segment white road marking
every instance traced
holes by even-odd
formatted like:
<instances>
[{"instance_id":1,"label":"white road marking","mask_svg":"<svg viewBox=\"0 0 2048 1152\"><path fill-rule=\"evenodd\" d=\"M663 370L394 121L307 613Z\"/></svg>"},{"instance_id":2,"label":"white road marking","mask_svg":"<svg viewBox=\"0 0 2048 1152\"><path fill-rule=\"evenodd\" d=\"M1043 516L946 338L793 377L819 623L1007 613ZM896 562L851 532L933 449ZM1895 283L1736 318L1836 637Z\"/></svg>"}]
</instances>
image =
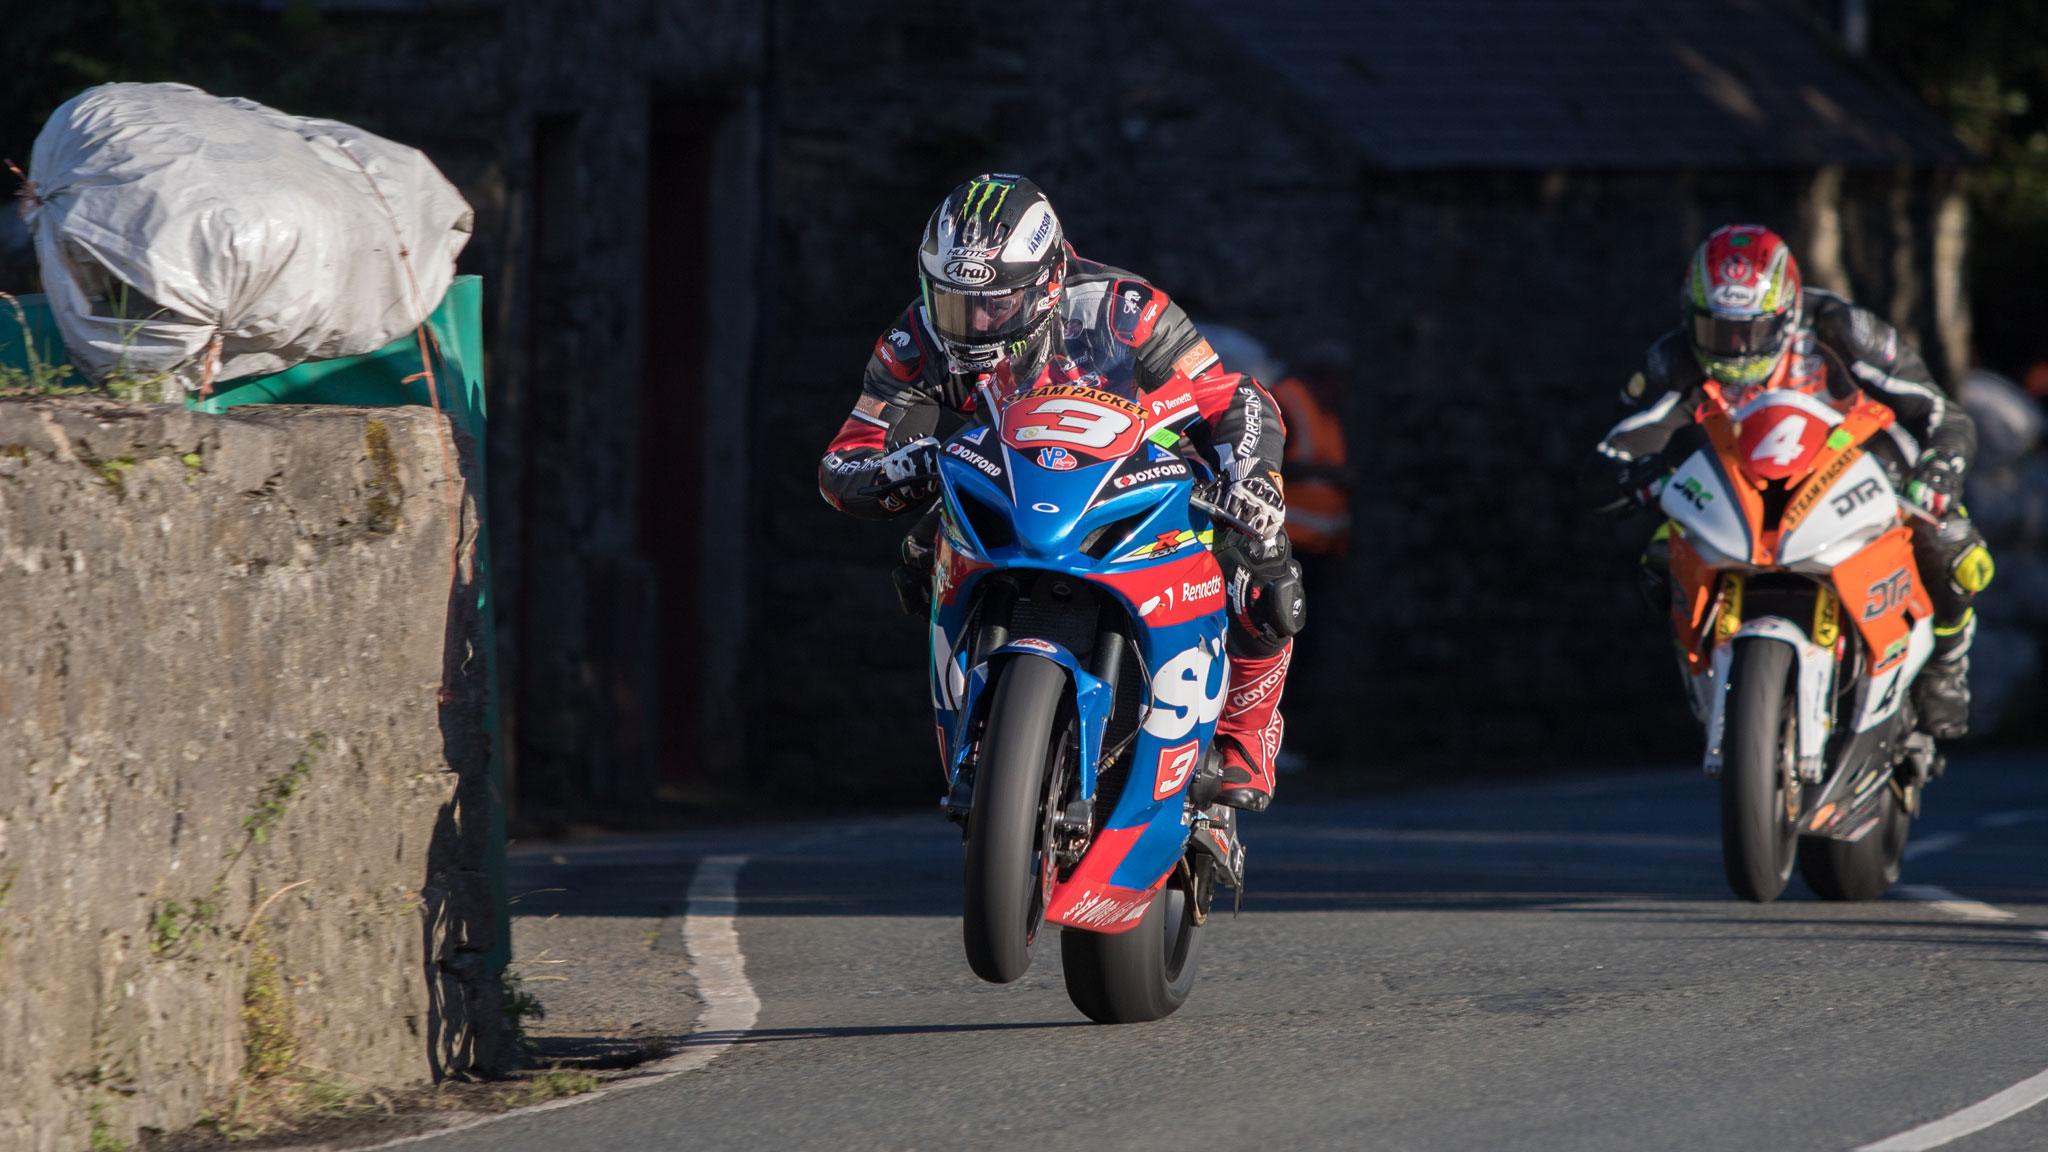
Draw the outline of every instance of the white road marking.
<instances>
[{"instance_id":1,"label":"white road marking","mask_svg":"<svg viewBox=\"0 0 2048 1152\"><path fill-rule=\"evenodd\" d=\"M1986 1099L1954 1113L1877 1142L1861 1146L1854 1152L1925 1152L1997 1124L2048 1100L2048 1071L2044 1071ZM2014 912L1962 897L1945 888L1931 885L1906 885L1899 888L1901 895L1928 903L1939 910L1968 920L2002 922L2018 918ZM1977 821L1980 827L2005 827L2024 822L2040 813L2018 812L1990 815ZM1935 843L1943 837L1929 837L1927 843L1935 845L1925 851L1939 851L1964 838L1957 834L1943 834L1952 838L1948 843ZM2048 944L2048 929L2031 932L2034 939Z\"/></svg>"},{"instance_id":2,"label":"white road marking","mask_svg":"<svg viewBox=\"0 0 2048 1152\"><path fill-rule=\"evenodd\" d=\"M762 1005L745 972L745 961L736 926L738 876L750 859L747 855L714 855L702 859L690 883L682 930L685 947L694 965L698 994L705 1006L684 1050L642 1067L636 1074L583 1094L499 1113L474 1115L431 1131L343 1149L326 1146L336 1152L372 1152L421 1143L507 1120L575 1106L658 1084L705 1067L739 1041L753 1027Z\"/></svg>"},{"instance_id":3,"label":"white road marking","mask_svg":"<svg viewBox=\"0 0 2048 1152\"><path fill-rule=\"evenodd\" d=\"M1898 892L1911 899L1924 902L1943 912L1966 919L1978 921L2009 921L2017 918L2013 912L1963 897L1943 887L1932 885L1901 885Z\"/></svg>"},{"instance_id":4,"label":"white road marking","mask_svg":"<svg viewBox=\"0 0 2048 1152\"><path fill-rule=\"evenodd\" d=\"M1625 848L1658 849L1689 852L1718 852L1721 846L1719 838L1647 833L1563 833L1528 831L1347 827L1339 828L1290 828L1263 835L1262 840L1283 837L1294 840L1345 841L1454 845L1488 845L1573 848Z\"/></svg>"},{"instance_id":5,"label":"white road marking","mask_svg":"<svg viewBox=\"0 0 2048 1152\"><path fill-rule=\"evenodd\" d=\"M1978 1103L1936 1120L1878 1142L1861 1146L1855 1152L1925 1152L2004 1121L2048 1099L2048 1071L2044 1071Z\"/></svg>"},{"instance_id":6,"label":"white road marking","mask_svg":"<svg viewBox=\"0 0 2048 1152\"><path fill-rule=\"evenodd\" d=\"M1948 850L1966 841L1967 835L1957 832L1945 832L1930 835L1918 840L1910 841L1903 852L1903 858L1909 861L1918 859L1927 855Z\"/></svg>"},{"instance_id":7,"label":"white road marking","mask_svg":"<svg viewBox=\"0 0 2048 1152\"><path fill-rule=\"evenodd\" d=\"M737 878L749 857L731 855L709 857L701 864L691 884L683 930L684 944L695 966L698 993L706 1008L692 1034L692 1047L654 1064L650 1070L660 1074L680 1073L707 1065L753 1027L762 1004L745 973L745 964L735 922L737 910Z\"/></svg>"}]
</instances>

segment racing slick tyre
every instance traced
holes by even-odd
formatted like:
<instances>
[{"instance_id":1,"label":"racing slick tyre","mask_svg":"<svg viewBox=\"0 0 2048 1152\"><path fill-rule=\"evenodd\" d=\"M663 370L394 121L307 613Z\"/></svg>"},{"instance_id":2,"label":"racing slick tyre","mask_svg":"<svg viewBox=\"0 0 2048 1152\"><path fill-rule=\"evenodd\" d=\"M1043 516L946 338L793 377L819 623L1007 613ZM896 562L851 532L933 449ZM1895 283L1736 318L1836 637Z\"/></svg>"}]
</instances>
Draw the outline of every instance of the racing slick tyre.
<instances>
[{"instance_id":1,"label":"racing slick tyre","mask_svg":"<svg viewBox=\"0 0 2048 1152\"><path fill-rule=\"evenodd\" d=\"M1893 788L1886 787L1882 796L1880 822L1859 840L1852 842L1812 837L1801 838L1798 849L1799 870L1806 883L1818 896L1831 901L1869 901L1881 897L1898 878L1911 821Z\"/></svg>"},{"instance_id":2,"label":"racing slick tyre","mask_svg":"<svg viewBox=\"0 0 2048 1152\"><path fill-rule=\"evenodd\" d=\"M1054 741L1067 688L1066 670L1048 660L1023 655L1009 660L994 690L978 764L966 839L963 900L963 941L971 968L980 978L997 984L1015 981L1028 970L1047 895L1044 837L1048 834L1049 782L1061 749Z\"/></svg>"},{"instance_id":3,"label":"racing slick tyre","mask_svg":"<svg viewBox=\"0 0 2048 1152\"><path fill-rule=\"evenodd\" d=\"M1762 639L1738 639L1730 663L1723 740L1724 757L1721 778L1721 826L1724 872L1734 893L1752 902L1770 902L1783 891L1794 865L1800 809L1796 733L1797 710L1793 693L1793 648L1781 642Z\"/></svg>"},{"instance_id":4,"label":"racing slick tyre","mask_svg":"<svg viewBox=\"0 0 2048 1152\"><path fill-rule=\"evenodd\" d=\"M1061 930L1061 949L1065 983L1071 1002L1093 1021L1104 1024L1135 1023L1162 1019L1182 1006L1194 985L1201 930L1185 888L1169 880L1135 928L1113 935L1068 928Z\"/></svg>"}]
</instances>

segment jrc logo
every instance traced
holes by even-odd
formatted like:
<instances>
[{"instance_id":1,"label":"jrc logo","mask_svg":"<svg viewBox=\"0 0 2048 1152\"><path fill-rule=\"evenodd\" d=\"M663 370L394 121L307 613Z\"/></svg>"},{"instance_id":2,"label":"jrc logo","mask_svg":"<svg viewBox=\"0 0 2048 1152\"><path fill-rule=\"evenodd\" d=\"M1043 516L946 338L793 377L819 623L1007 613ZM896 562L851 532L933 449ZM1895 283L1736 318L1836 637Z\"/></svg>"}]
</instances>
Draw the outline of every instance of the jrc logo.
<instances>
[{"instance_id":1,"label":"jrc logo","mask_svg":"<svg viewBox=\"0 0 2048 1152\"><path fill-rule=\"evenodd\" d=\"M1713 493L1707 490L1697 477L1690 477L1678 487L1678 494L1683 497L1698 511L1703 511L1714 498Z\"/></svg>"},{"instance_id":2,"label":"jrc logo","mask_svg":"<svg viewBox=\"0 0 2048 1152\"><path fill-rule=\"evenodd\" d=\"M1863 614L1864 620L1873 620L1891 611L1904 602L1912 590L1911 578L1907 570L1902 568L1871 587Z\"/></svg>"}]
</instances>

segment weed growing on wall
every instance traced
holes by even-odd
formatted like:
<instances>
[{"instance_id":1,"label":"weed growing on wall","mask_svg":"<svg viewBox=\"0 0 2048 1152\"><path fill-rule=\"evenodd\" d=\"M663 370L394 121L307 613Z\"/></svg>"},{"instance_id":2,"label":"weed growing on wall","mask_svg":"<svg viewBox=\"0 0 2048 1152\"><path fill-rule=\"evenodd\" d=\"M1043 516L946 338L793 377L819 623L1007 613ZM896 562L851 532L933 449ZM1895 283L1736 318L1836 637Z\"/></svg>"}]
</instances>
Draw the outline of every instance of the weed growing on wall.
<instances>
[{"instance_id":1,"label":"weed growing on wall","mask_svg":"<svg viewBox=\"0 0 2048 1152\"><path fill-rule=\"evenodd\" d=\"M0 397L30 395L57 395L80 394L91 390L88 386L72 381L73 369L69 364L52 364L42 358L19 301L11 294L0 292L0 298L11 310L22 338L25 366L21 367L0 363Z\"/></svg>"}]
</instances>

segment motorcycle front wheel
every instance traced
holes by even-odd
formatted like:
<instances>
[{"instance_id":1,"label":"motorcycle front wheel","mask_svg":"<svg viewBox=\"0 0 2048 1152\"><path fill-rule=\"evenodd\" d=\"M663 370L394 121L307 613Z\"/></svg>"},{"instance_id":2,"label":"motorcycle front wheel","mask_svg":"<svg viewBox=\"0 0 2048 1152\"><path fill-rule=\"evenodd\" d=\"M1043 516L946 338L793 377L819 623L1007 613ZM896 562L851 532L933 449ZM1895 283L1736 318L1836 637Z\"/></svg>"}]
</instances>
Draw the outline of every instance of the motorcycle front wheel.
<instances>
[{"instance_id":1,"label":"motorcycle front wheel","mask_svg":"<svg viewBox=\"0 0 2048 1152\"><path fill-rule=\"evenodd\" d=\"M1770 902L1783 891L1795 862L1801 786L1796 771L1796 704L1793 695L1793 649L1775 640L1738 639L1729 666L1721 780L1721 824L1724 871L1730 887L1741 898L1755 902Z\"/></svg>"},{"instance_id":2,"label":"motorcycle front wheel","mask_svg":"<svg viewBox=\"0 0 2048 1152\"><path fill-rule=\"evenodd\" d=\"M1185 887L1170 879L1135 928L1113 936L1066 927L1061 932L1061 949L1065 983L1071 1002L1093 1021L1106 1024L1133 1023L1162 1019L1183 1005L1194 985L1202 928L1195 921L1197 912Z\"/></svg>"},{"instance_id":3,"label":"motorcycle front wheel","mask_svg":"<svg viewBox=\"0 0 2048 1152\"><path fill-rule=\"evenodd\" d=\"M1021 656L1010 660L996 684L977 766L966 841L963 895L962 941L972 970L993 984L1014 982L1027 971L1045 910L1049 814L1057 811L1058 796L1050 794L1064 739L1061 710L1068 686L1065 670L1047 660Z\"/></svg>"}]
</instances>

